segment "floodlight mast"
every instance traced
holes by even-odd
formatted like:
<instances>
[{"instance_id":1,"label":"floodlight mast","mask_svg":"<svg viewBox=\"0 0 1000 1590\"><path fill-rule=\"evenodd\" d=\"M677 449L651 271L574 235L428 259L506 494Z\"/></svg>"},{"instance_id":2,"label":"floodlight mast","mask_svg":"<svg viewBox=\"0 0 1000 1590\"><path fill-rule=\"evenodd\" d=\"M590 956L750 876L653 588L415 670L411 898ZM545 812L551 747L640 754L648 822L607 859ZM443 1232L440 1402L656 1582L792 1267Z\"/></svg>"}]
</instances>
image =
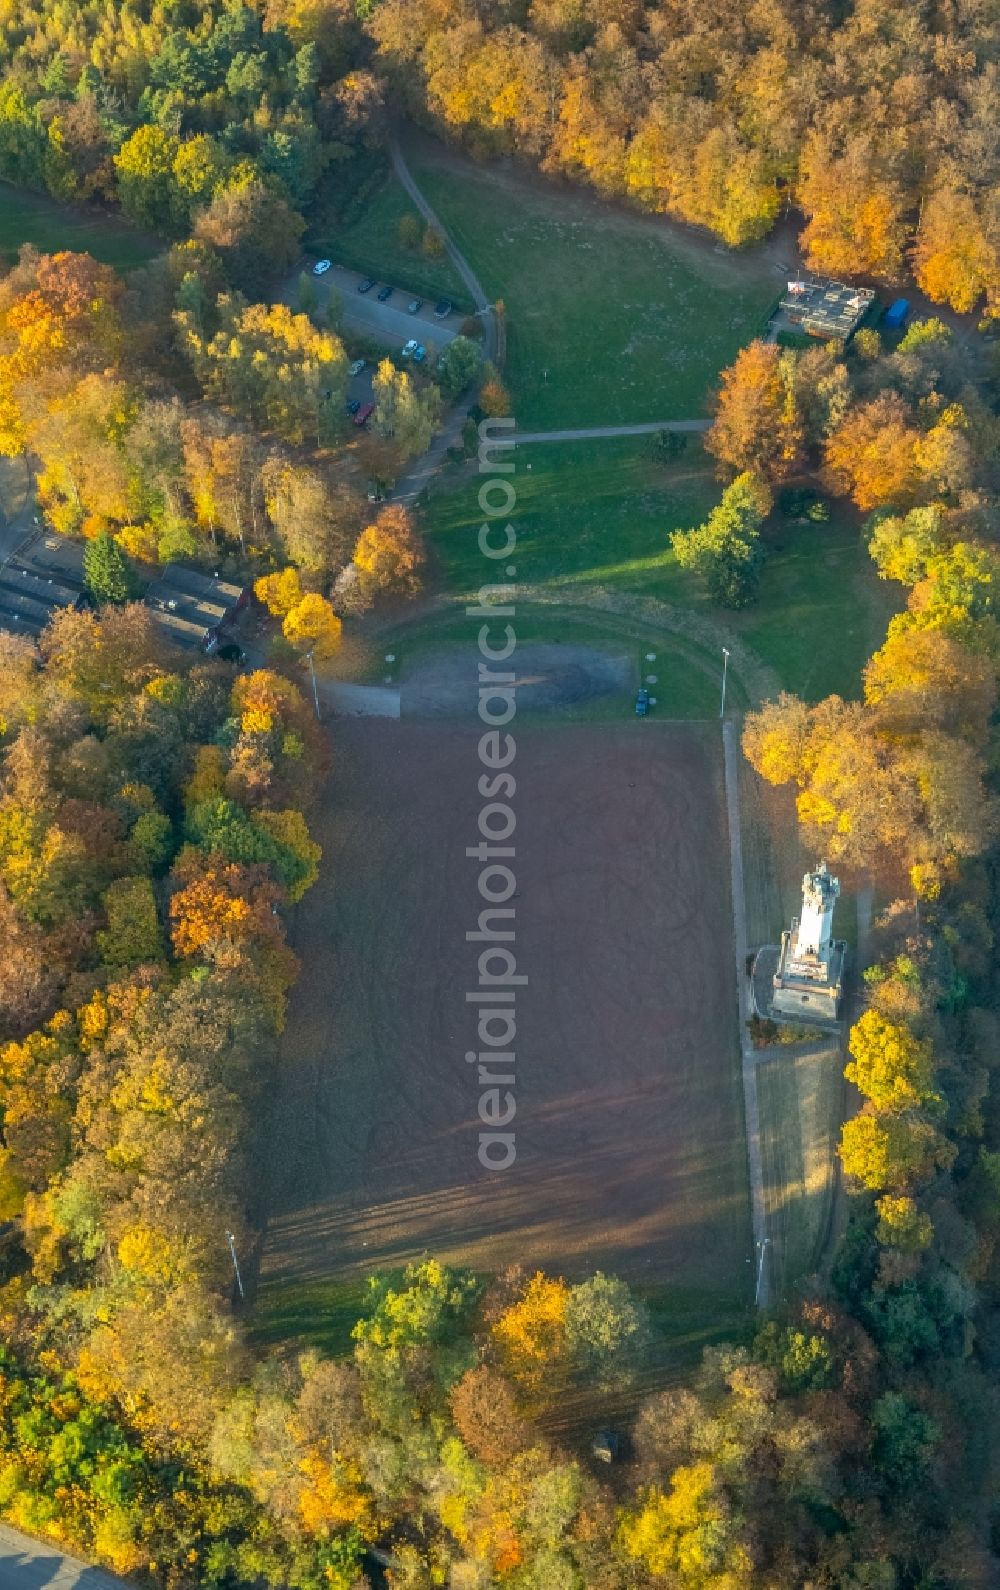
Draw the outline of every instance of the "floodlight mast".
<instances>
[{"instance_id":1,"label":"floodlight mast","mask_svg":"<svg viewBox=\"0 0 1000 1590\"><path fill-rule=\"evenodd\" d=\"M314 655L312 649L305 654L309 664L315 713L317 720L321 717L316 675L314 664Z\"/></svg>"},{"instance_id":2,"label":"floodlight mast","mask_svg":"<svg viewBox=\"0 0 1000 1590\"><path fill-rule=\"evenodd\" d=\"M245 1294L239 1266L235 1243L235 1238L232 1232L227 1231L226 1236L230 1249L235 1275L236 1283L241 1301L245 1301Z\"/></svg>"}]
</instances>

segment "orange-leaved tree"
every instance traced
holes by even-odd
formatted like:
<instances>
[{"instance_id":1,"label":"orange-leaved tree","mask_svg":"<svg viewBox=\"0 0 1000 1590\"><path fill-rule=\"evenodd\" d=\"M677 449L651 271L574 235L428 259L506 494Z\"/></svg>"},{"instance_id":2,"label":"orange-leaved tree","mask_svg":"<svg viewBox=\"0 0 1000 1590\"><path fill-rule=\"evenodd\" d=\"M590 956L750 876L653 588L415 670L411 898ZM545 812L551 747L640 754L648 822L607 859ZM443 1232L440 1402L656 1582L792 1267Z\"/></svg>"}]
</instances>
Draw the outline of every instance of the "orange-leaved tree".
<instances>
[{"instance_id":1,"label":"orange-leaved tree","mask_svg":"<svg viewBox=\"0 0 1000 1590\"><path fill-rule=\"evenodd\" d=\"M795 389L795 355L757 339L741 350L734 364L722 373L715 420L704 442L708 451L736 473L750 471L774 481L783 478L800 462L804 438Z\"/></svg>"}]
</instances>

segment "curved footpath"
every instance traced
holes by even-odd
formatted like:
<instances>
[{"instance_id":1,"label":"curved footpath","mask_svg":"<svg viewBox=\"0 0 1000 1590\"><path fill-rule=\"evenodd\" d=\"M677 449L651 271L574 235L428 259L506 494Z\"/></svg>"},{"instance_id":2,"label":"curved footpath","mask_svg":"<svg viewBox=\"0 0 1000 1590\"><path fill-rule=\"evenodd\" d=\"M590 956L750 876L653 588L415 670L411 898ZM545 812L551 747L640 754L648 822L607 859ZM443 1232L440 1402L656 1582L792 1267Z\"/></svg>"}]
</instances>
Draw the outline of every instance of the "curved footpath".
<instances>
[{"instance_id":1,"label":"curved footpath","mask_svg":"<svg viewBox=\"0 0 1000 1590\"><path fill-rule=\"evenodd\" d=\"M409 170L396 139L390 139L390 155L395 174L421 215L441 236L451 261L471 296L484 328L484 355L491 360L495 359L497 346L496 323L492 307L476 274L422 193ZM467 414L465 402L459 401L453 407L428 448L397 481L390 495L391 500L411 506L446 461L449 450L460 445Z\"/></svg>"}]
</instances>

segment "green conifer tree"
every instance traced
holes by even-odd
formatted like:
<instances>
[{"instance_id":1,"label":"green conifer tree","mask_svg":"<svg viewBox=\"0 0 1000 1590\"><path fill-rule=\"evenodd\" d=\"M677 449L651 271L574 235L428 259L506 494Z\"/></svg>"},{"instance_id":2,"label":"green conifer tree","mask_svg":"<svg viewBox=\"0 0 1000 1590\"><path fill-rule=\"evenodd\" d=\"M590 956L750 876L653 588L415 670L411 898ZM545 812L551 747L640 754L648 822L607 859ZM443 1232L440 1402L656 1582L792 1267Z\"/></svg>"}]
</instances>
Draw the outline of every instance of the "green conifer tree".
<instances>
[{"instance_id":1,"label":"green conifer tree","mask_svg":"<svg viewBox=\"0 0 1000 1590\"><path fill-rule=\"evenodd\" d=\"M98 603L125 604L134 594L134 579L125 553L115 540L105 531L101 531L88 545L84 554L84 577L88 590Z\"/></svg>"}]
</instances>

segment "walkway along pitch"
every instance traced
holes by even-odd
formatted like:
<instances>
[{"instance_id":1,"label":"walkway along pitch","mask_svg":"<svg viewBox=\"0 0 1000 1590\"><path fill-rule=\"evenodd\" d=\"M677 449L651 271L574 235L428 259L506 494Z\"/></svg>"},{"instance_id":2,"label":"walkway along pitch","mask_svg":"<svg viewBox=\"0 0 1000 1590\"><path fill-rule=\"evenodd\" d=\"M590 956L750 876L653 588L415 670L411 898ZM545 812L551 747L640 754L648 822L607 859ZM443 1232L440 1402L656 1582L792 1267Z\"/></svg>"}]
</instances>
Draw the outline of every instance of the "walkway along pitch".
<instances>
[{"instance_id":1,"label":"walkway along pitch","mask_svg":"<svg viewBox=\"0 0 1000 1590\"><path fill-rule=\"evenodd\" d=\"M723 724L724 770L730 848L731 884L740 1045L755 1265L755 1304L762 1310L768 1307L770 1287L767 1232L755 1056L747 1025L749 1017L746 920L739 795L739 760L741 753L735 724L727 719Z\"/></svg>"}]
</instances>

